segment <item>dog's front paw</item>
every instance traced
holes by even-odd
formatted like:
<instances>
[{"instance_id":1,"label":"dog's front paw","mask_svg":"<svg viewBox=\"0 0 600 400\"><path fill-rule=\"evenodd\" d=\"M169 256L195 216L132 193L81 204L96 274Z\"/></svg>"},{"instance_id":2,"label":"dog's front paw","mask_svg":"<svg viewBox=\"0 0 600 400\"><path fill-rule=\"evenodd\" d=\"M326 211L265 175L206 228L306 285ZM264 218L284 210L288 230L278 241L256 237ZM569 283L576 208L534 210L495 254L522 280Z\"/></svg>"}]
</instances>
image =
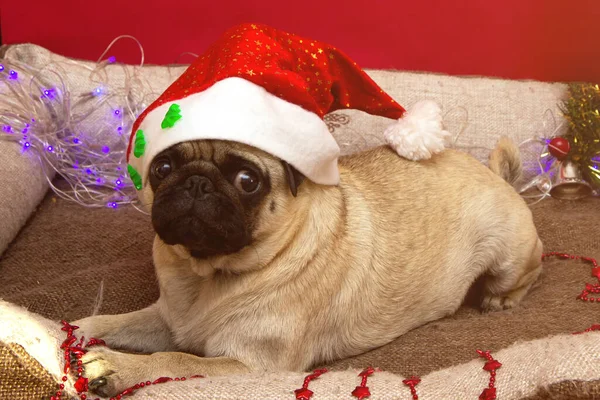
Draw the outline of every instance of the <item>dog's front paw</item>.
<instances>
[{"instance_id":1,"label":"dog's front paw","mask_svg":"<svg viewBox=\"0 0 600 400\"><path fill-rule=\"evenodd\" d=\"M108 346L113 345L113 337L116 331L118 334L118 327L111 316L95 316L84 318L71 323L79 328L75 331L78 337L84 337L86 344L91 338L102 339Z\"/></svg>"},{"instance_id":2,"label":"dog's front paw","mask_svg":"<svg viewBox=\"0 0 600 400\"><path fill-rule=\"evenodd\" d=\"M482 304L482 310L486 312L499 311L509 309L516 305L510 297L490 295L485 295Z\"/></svg>"},{"instance_id":3,"label":"dog's front paw","mask_svg":"<svg viewBox=\"0 0 600 400\"><path fill-rule=\"evenodd\" d=\"M145 378L147 378L143 376L146 371L145 366L147 355L140 355L123 353L106 348L97 348L86 353L81 358L83 370L83 376L88 379L88 388L90 392L102 397L112 397L137 384Z\"/></svg>"}]
</instances>

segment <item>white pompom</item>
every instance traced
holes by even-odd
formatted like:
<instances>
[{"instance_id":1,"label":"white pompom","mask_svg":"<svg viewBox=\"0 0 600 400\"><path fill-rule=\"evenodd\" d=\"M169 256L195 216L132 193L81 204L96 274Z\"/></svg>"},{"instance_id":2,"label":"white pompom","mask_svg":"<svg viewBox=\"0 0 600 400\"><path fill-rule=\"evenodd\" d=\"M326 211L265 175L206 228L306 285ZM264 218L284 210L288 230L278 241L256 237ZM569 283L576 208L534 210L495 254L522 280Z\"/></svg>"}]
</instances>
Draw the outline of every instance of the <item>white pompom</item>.
<instances>
[{"instance_id":1,"label":"white pompom","mask_svg":"<svg viewBox=\"0 0 600 400\"><path fill-rule=\"evenodd\" d=\"M450 133L443 129L441 110L437 103L430 100L424 100L417 103L409 110L395 123L387 128L384 135L387 144L394 148L399 155L403 157L414 161L424 159L429 159L432 155L444 151L446 139L450 137Z\"/></svg>"}]
</instances>

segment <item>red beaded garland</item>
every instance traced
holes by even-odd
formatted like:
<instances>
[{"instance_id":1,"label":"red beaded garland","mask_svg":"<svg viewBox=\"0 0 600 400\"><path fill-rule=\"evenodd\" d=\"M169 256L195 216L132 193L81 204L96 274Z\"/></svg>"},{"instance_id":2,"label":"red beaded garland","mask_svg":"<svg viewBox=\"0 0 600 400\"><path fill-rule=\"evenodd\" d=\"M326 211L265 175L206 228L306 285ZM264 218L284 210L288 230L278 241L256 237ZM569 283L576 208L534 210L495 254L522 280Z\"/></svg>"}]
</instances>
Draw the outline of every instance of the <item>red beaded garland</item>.
<instances>
[{"instance_id":1,"label":"red beaded garland","mask_svg":"<svg viewBox=\"0 0 600 400\"><path fill-rule=\"evenodd\" d=\"M585 331L577 332L572 333L574 334L582 334L587 333L593 331L600 331L600 324L595 324L590 327L584 330Z\"/></svg>"},{"instance_id":2,"label":"red beaded garland","mask_svg":"<svg viewBox=\"0 0 600 400\"><path fill-rule=\"evenodd\" d=\"M489 382L488 387L484 389L479 397L479 400L495 400L496 398L495 378L496 374L496 370L502 366L502 364L491 356L490 352L488 351L477 350L477 353L482 357L488 360L482 368L490 373L490 378Z\"/></svg>"},{"instance_id":3,"label":"red beaded garland","mask_svg":"<svg viewBox=\"0 0 600 400\"><path fill-rule=\"evenodd\" d=\"M421 379L417 377L414 376L410 378L403 380L403 384L409 386L413 400L418 400L418 396L415 388L417 384L421 382Z\"/></svg>"},{"instance_id":4,"label":"red beaded garland","mask_svg":"<svg viewBox=\"0 0 600 400\"><path fill-rule=\"evenodd\" d=\"M357 386L352 393L352 395L360 400L361 400L370 396L371 394L369 388L365 386Z\"/></svg>"},{"instance_id":5,"label":"red beaded garland","mask_svg":"<svg viewBox=\"0 0 600 400\"><path fill-rule=\"evenodd\" d=\"M360 400L369 397L371 394L369 388L367 387L367 383L368 377L372 375L376 371L373 367L368 367L357 375L361 377L361 384L354 389L352 395Z\"/></svg>"},{"instance_id":6,"label":"red beaded garland","mask_svg":"<svg viewBox=\"0 0 600 400\"><path fill-rule=\"evenodd\" d=\"M160 384L172 381L184 381L188 379L199 378L204 378L204 375L194 375L189 377L177 377L173 378L167 377L161 377L152 382L148 381L139 383L131 387L126 389L119 394L115 397L109 400L120 400L124 396L128 395L132 395L136 390L152 385Z\"/></svg>"},{"instance_id":7,"label":"red beaded garland","mask_svg":"<svg viewBox=\"0 0 600 400\"><path fill-rule=\"evenodd\" d=\"M581 260L592 264L592 276L596 278L598 282L596 284L592 284L586 283L585 288L577 298L579 300L580 300L592 303L595 302L600 302L600 296L594 297L589 297L590 294L600 294L600 268L597 262L594 258L581 256L558 252L551 252L542 255L542 260L552 256L564 259Z\"/></svg>"},{"instance_id":8,"label":"red beaded garland","mask_svg":"<svg viewBox=\"0 0 600 400\"><path fill-rule=\"evenodd\" d=\"M74 384L74 386L78 393L88 392L88 379L82 376L80 376Z\"/></svg>"},{"instance_id":9,"label":"red beaded garland","mask_svg":"<svg viewBox=\"0 0 600 400\"><path fill-rule=\"evenodd\" d=\"M87 347L89 347L99 345L106 346L106 344L103 340L95 338L91 338L88 342L86 346Z\"/></svg>"},{"instance_id":10,"label":"red beaded garland","mask_svg":"<svg viewBox=\"0 0 600 400\"><path fill-rule=\"evenodd\" d=\"M305 377L302 387L294 391L297 400L308 400L312 397L313 393L312 391L308 389L308 386L311 381L317 378L328 371L327 369L318 369L313 371L313 373Z\"/></svg>"}]
</instances>

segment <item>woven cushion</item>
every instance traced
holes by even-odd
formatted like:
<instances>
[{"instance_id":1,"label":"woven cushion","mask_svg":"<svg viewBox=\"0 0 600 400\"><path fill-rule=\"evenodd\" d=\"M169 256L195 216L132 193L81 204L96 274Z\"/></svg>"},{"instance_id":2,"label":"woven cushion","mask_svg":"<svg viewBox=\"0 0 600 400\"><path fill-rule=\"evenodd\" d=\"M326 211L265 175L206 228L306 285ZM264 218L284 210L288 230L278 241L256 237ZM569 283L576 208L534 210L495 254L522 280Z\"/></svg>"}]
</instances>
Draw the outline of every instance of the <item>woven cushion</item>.
<instances>
[{"instance_id":1,"label":"woven cushion","mask_svg":"<svg viewBox=\"0 0 600 400\"><path fill-rule=\"evenodd\" d=\"M597 365L600 348L600 331L576 335L568 334L515 344L492 355L502 366L497 370L494 384L498 398L505 400L534 399L550 394L566 399L591 399L598 393L600 370ZM62 373L55 366L62 364L61 352L58 348L64 335L58 323L53 323L9 303L0 301L0 323L3 327L0 338L0 395L6 394L13 399L37 398L41 395L51 395L51 391L61 379ZM139 399L169 398L181 400L266 398L274 400L295 399L294 390L301 388L306 373L276 373L204 378L153 385L139 390L130 398ZM469 362L430 373L422 378L415 388L420 399L444 399L448 398L475 399L490 385L490 372L483 370L486 359L476 358ZM309 383L309 389L314 393L313 400L329 400L352 399L351 392L362 383L359 369L325 373ZM410 399L412 395L408 387L403 383L404 377L383 371L374 371L365 384L371 394L370 399ZM27 353L27 350L45 360L47 366L54 366L46 370ZM72 377L66 384L65 392L74 395ZM42 353L36 347L35 341L48 343ZM17 356L4 348L15 349ZM147 377L152 380L159 377Z\"/></svg>"}]
</instances>

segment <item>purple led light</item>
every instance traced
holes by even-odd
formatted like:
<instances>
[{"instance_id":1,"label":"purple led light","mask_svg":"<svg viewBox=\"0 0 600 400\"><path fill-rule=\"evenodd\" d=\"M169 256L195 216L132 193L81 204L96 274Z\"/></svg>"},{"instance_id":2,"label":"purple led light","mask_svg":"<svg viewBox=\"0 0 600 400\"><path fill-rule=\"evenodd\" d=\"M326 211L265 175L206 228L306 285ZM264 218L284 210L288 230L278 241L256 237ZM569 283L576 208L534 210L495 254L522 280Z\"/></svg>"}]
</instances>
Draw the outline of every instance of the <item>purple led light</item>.
<instances>
[{"instance_id":1,"label":"purple led light","mask_svg":"<svg viewBox=\"0 0 600 400\"><path fill-rule=\"evenodd\" d=\"M122 182L119 178L118 180L117 178L116 183L118 186L122 185Z\"/></svg>"},{"instance_id":2,"label":"purple led light","mask_svg":"<svg viewBox=\"0 0 600 400\"><path fill-rule=\"evenodd\" d=\"M120 116L121 112L118 108L117 110L114 111L114 115L116 116Z\"/></svg>"},{"instance_id":3,"label":"purple led light","mask_svg":"<svg viewBox=\"0 0 600 400\"><path fill-rule=\"evenodd\" d=\"M77 138L74 138L73 141L74 144L79 144L80 142L81 141Z\"/></svg>"},{"instance_id":4,"label":"purple led light","mask_svg":"<svg viewBox=\"0 0 600 400\"><path fill-rule=\"evenodd\" d=\"M49 152L53 152L54 148L53 150L53 146L48 146L47 149Z\"/></svg>"},{"instance_id":5,"label":"purple led light","mask_svg":"<svg viewBox=\"0 0 600 400\"><path fill-rule=\"evenodd\" d=\"M12 128L10 125L4 125L3 128L2 128L5 133L13 133Z\"/></svg>"},{"instance_id":6,"label":"purple led light","mask_svg":"<svg viewBox=\"0 0 600 400\"><path fill-rule=\"evenodd\" d=\"M3 64L0 64L0 72L4 71L5 68Z\"/></svg>"},{"instance_id":7,"label":"purple led light","mask_svg":"<svg viewBox=\"0 0 600 400\"><path fill-rule=\"evenodd\" d=\"M47 89L43 90L43 94L46 98L50 99L54 99L56 94L56 93L55 89L50 88L52 89Z\"/></svg>"},{"instance_id":8,"label":"purple led light","mask_svg":"<svg viewBox=\"0 0 600 400\"><path fill-rule=\"evenodd\" d=\"M96 87L92 92L93 95L95 96L99 96L105 93L103 87Z\"/></svg>"},{"instance_id":9,"label":"purple led light","mask_svg":"<svg viewBox=\"0 0 600 400\"><path fill-rule=\"evenodd\" d=\"M111 56L108 58L108 62L111 63L111 64L116 62L116 58L115 56Z\"/></svg>"},{"instance_id":10,"label":"purple led light","mask_svg":"<svg viewBox=\"0 0 600 400\"><path fill-rule=\"evenodd\" d=\"M92 170L89 168L87 168L86 171L87 174L92 174Z\"/></svg>"},{"instance_id":11,"label":"purple led light","mask_svg":"<svg viewBox=\"0 0 600 400\"><path fill-rule=\"evenodd\" d=\"M24 128L22 131L23 134L27 134L28 132L28 128Z\"/></svg>"},{"instance_id":12,"label":"purple led light","mask_svg":"<svg viewBox=\"0 0 600 400\"><path fill-rule=\"evenodd\" d=\"M107 146L103 146L102 148L102 152L106 154L108 154L110 152L110 148Z\"/></svg>"},{"instance_id":13,"label":"purple led light","mask_svg":"<svg viewBox=\"0 0 600 400\"><path fill-rule=\"evenodd\" d=\"M546 159L544 164L543 165L543 172L546 173L550 170L553 164L553 159L551 158L547 158L549 159Z\"/></svg>"},{"instance_id":14,"label":"purple led light","mask_svg":"<svg viewBox=\"0 0 600 400\"><path fill-rule=\"evenodd\" d=\"M9 78L14 80L18 79L18 73L16 71L12 70L10 70L9 73Z\"/></svg>"},{"instance_id":15,"label":"purple led light","mask_svg":"<svg viewBox=\"0 0 600 400\"><path fill-rule=\"evenodd\" d=\"M24 144L24 148L27 149L31 146L31 143L29 142L25 142Z\"/></svg>"},{"instance_id":16,"label":"purple led light","mask_svg":"<svg viewBox=\"0 0 600 400\"><path fill-rule=\"evenodd\" d=\"M107 207L111 208L116 209L118 206L116 202L108 202L107 205Z\"/></svg>"}]
</instances>

